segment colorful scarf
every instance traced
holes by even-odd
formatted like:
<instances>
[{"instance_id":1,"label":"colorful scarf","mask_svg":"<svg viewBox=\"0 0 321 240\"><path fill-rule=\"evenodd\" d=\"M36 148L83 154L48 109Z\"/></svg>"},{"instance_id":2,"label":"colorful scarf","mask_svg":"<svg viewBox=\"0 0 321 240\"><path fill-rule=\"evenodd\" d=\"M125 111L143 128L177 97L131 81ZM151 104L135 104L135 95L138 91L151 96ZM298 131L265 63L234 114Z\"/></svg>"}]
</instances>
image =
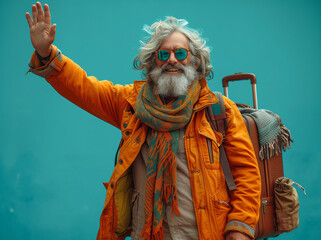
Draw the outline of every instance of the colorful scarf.
<instances>
[{"instance_id":1,"label":"colorful scarf","mask_svg":"<svg viewBox=\"0 0 321 240\"><path fill-rule=\"evenodd\" d=\"M146 240L160 240L164 239L165 233L163 227L163 221L165 214L165 210L166 204L172 204L172 213L180 214L177 202L176 175L177 167L176 156L178 144L179 133L179 129L185 127L190 120L194 105L198 99L201 87L199 81L194 81L189 88L186 96L182 96L166 105L163 104L158 94L154 94L156 89L152 87L151 82L147 81L141 89L138 95L136 105L136 115L141 121L152 129L151 134L151 142L149 148L147 166L147 176L145 191L145 203L144 207L145 217L145 224L140 237Z\"/></svg>"}]
</instances>

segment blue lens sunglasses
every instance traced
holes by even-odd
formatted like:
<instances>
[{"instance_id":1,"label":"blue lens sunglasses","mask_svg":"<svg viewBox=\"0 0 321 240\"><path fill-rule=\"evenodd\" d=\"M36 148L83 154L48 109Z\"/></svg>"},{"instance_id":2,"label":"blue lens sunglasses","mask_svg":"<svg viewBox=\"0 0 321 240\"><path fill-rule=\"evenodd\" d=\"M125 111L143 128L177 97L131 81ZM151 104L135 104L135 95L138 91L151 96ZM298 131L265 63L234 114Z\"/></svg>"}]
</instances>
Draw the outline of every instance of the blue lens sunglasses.
<instances>
[{"instance_id":1,"label":"blue lens sunglasses","mask_svg":"<svg viewBox=\"0 0 321 240\"><path fill-rule=\"evenodd\" d=\"M183 48L177 48L179 49L172 50L164 49L160 49L156 51L155 52L155 53L157 57L160 61L167 61L169 59L171 52L174 52L175 56L177 60L181 61L186 59L190 50Z\"/></svg>"}]
</instances>

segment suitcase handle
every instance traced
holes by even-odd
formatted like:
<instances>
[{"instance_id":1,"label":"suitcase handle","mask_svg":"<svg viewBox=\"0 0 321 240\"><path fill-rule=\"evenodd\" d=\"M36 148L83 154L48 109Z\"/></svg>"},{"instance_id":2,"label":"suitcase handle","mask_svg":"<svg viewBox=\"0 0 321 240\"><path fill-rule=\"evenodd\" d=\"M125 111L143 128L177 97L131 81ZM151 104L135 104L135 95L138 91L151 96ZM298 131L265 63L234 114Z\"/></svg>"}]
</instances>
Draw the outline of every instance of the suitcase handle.
<instances>
[{"instance_id":1,"label":"suitcase handle","mask_svg":"<svg viewBox=\"0 0 321 240\"><path fill-rule=\"evenodd\" d=\"M251 85L256 84L256 76L254 74L248 73L235 73L235 74L224 77L222 81L223 81L223 87L228 87L228 82L233 81L237 81L250 79L251 81Z\"/></svg>"},{"instance_id":2,"label":"suitcase handle","mask_svg":"<svg viewBox=\"0 0 321 240\"><path fill-rule=\"evenodd\" d=\"M257 93L256 88L256 77L254 74L248 73L235 73L235 74L224 77L222 81L224 90L224 94L227 98L228 96L228 82L232 81L249 80L247 79L251 80L252 90L253 101L253 105L255 109L258 109Z\"/></svg>"}]
</instances>

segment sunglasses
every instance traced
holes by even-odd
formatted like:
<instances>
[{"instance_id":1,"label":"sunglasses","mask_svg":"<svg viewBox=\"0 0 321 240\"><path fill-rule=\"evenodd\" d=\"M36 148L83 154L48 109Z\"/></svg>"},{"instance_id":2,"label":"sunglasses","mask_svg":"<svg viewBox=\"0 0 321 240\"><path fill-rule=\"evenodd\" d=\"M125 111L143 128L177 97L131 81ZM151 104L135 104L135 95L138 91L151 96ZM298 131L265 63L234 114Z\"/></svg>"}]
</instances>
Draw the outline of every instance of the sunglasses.
<instances>
[{"instance_id":1,"label":"sunglasses","mask_svg":"<svg viewBox=\"0 0 321 240\"><path fill-rule=\"evenodd\" d=\"M160 49L156 51L155 52L155 53L157 57L160 61L167 61L169 59L171 52L174 52L175 56L177 60L181 61L186 59L190 50L183 48L177 48L179 49L172 50L164 49Z\"/></svg>"}]
</instances>

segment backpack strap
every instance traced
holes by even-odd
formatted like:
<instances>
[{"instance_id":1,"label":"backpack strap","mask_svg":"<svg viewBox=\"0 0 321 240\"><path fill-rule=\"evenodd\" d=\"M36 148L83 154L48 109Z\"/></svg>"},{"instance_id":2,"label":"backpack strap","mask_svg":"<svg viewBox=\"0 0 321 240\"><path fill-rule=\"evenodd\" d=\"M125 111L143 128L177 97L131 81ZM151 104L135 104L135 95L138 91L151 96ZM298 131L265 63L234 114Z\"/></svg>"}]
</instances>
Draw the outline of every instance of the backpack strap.
<instances>
[{"instance_id":1,"label":"backpack strap","mask_svg":"<svg viewBox=\"0 0 321 240\"><path fill-rule=\"evenodd\" d=\"M232 175L227 156L225 151L224 144L226 133L227 126L228 126L226 118L226 113L225 109L224 100L222 94L218 92L215 92L215 96L216 95L220 101L215 104L210 105L206 109L206 115L213 130L221 133L223 137L223 141L219 149L220 151L220 161L227 185L229 190L232 191L237 189ZM212 152L211 144L209 144L209 151ZM210 153L209 153L211 158L212 154Z\"/></svg>"}]
</instances>

